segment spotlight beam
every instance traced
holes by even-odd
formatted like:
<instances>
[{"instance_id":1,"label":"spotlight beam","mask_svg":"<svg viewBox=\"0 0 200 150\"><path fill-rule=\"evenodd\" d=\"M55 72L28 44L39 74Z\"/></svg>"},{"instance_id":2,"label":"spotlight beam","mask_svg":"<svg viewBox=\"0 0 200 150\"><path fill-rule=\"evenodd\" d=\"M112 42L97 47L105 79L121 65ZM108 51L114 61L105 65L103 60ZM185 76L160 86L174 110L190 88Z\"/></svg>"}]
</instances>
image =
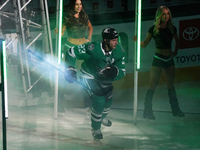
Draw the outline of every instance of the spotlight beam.
<instances>
[{"instance_id":1,"label":"spotlight beam","mask_svg":"<svg viewBox=\"0 0 200 150\"><path fill-rule=\"evenodd\" d=\"M33 51L29 50L28 51L28 52L35 56L46 63L53 68L60 72L64 74L65 72L59 69L59 68L48 62L41 57L34 53ZM78 81L76 80L73 81L80 85L87 90L98 96L103 96L105 94L107 93L103 93L99 92L98 93L93 91L82 84Z\"/></svg>"}]
</instances>

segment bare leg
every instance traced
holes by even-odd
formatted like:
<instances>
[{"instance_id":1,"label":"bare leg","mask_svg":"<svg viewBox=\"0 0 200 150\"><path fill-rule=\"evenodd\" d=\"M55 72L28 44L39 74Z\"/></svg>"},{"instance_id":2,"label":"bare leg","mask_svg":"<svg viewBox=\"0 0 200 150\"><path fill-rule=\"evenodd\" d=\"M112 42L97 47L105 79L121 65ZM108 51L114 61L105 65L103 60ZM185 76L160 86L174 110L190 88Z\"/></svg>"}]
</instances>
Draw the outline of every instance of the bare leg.
<instances>
[{"instance_id":1,"label":"bare leg","mask_svg":"<svg viewBox=\"0 0 200 150\"><path fill-rule=\"evenodd\" d=\"M148 89L145 97L144 108L143 118L149 119L151 120L155 120L155 116L153 115L152 106L152 100L154 92L158 84L162 70L162 68L158 67L152 66L150 74L150 84L149 89Z\"/></svg>"},{"instance_id":2,"label":"bare leg","mask_svg":"<svg viewBox=\"0 0 200 150\"><path fill-rule=\"evenodd\" d=\"M174 83L175 73L175 69L174 65L172 66L171 66L165 69L164 70L165 75L167 84L167 88L169 89L173 89L174 87Z\"/></svg>"},{"instance_id":3,"label":"bare leg","mask_svg":"<svg viewBox=\"0 0 200 150\"><path fill-rule=\"evenodd\" d=\"M176 67L172 66L168 68L167 68L164 70L167 82L168 94L170 100L169 101L169 102L171 106L173 116L178 117L184 117L185 115L180 109L178 101L176 94L176 92L174 86L175 69L175 68Z\"/></svg>"}]
</instances>

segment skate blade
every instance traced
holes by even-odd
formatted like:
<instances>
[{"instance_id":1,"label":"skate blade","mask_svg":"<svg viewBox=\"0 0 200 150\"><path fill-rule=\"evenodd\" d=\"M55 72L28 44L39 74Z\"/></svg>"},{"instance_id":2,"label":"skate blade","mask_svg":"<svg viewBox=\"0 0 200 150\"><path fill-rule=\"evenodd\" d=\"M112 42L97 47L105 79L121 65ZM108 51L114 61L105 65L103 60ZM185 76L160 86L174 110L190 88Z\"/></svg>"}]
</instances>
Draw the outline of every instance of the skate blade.
<instances>
[{"instance_id":1,"label":"skate blade","mask_svg":"<svg viewBox=\"0 0 200 150\"><path fill-rule=\"evenodd\" d=\"M143 118L144 121L154 123L156 121L151 119L146 118Z\"/></svg>"},{"instance_id":2,"label":"skate blade","mask_svg":"<svg viewBox=\"0 0 200 150\"><path fill-rule=\"evenodd\" d=\"M94 137L93 142L95 144L101 144L101 140L103 139L95 139Z\"/></svg>"},{"instance_id":3,"label":"skate blade","mask_svg":"<svg viewBox=\"0 0 200 150\"><path fill-rule=\"evenodd\" d=\"M58 113L58 115L57 113L58 117L64 117L65 113Z\"/></svg>"},{"instance_id":4,"label":"skate blade","mask_svg":"<svg viewBox=\"0 0 200 150\"><path fill-rule=\"evenodd\" d=\"M180 121L184 120L184 117L173 116L173 118L177 120L182 120Z\"/></svg>"},{"instance_id":5,"label":"skate blade","mask_svg":"<svg viewBox=\"0 0 200 150\"><path fill-rule=\"evenodd\" d=\"M87 141L88 144L92 144L96 145L99 144L97 145L102 144L101 140L100 139L96 139L94 138L93 140L89 141Z\"/></svg>"}]
</instances>

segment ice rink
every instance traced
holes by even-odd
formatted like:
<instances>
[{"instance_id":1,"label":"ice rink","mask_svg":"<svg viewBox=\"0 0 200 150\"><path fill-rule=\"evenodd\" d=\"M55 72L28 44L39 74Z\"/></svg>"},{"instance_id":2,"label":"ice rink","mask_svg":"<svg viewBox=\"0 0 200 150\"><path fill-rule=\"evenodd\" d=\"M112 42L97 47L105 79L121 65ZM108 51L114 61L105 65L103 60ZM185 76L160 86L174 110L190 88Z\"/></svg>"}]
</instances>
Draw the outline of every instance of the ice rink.
<instances>
[{"instance_id":1,"label":"ice rink","mask_svg":"<svg viewBox=\"0 0 200 150\"><path fill-rule=\"evenodd\" d=\"M65 112L63 116L55 116L55 110L54 106L55 102L54 94L56 87L55 68L59 65L54 62L60 61L60 55L66 51L65 41L70 42L69 37L66 32L60 39L55 32L58 27L58 17L61 23L62 17L57 13L62 12L61 6L57 7L56 1L49 0L49 9L43 4L43 0L37 1L23 0L22 8L19 0L0 0L0 36L6 35L6 57L1 56L7 59L6 64L8 68L7 72L8 86L8 117L6 120L6 130L4 128L2 115L0 115L0 150L4 150L3 145L7 147L7 150L200 150L200 57L199 49L200 45L200 15L200 5L199 0L181 0L173 1L169 0L161 1L151 0L142 2L142 22L137 28L136 22L140 22L138 18L140 13L136 8L139 1L127 0L110 0L104 1L90 0L86 0L85 7L86 12L93 27L92 39L88 37L92 41L102 40L101 34L103 29L109 26L116 28L119 35L119 43L125 51L126 59L126 72L128 76L121 82L114 82L113 99L113 104L107 117L112 123L112 127L106 127L102 125L101 130L103 135L103 139L99 141L94 141L91 130L91 119L90 114L84 107L84 102L81 93L81 86L76 83L72 84L67 83L64 79L57 85L62 87L65 92L63 105ZM169 6L173 16L173 25L176 26L180 38L181 52L174 58L176 67L175 87L181 110L185 113L185 117L180 119L172 116L166 85L161 80L154 94L153 101L153 109L156 120L152 121L143 119L144 100L149 81L149 72L155 51L155 43L151 42L148 47L140 52L135 50L137 44L133 43L133 35L137 37L139 42L139 36L141 33L141 39L145 38L150 26L152 27L156 8L162 5ZM139 81L137 93L137 111L136 118L134 118L134 107L133 103L134 99L134 67L139 64L142 68L138 69L139 75ZM140 63L135 61L136 55L141 57ZM2 99L0 102L0 110L2 114ZM60 43L62 48L62 52L58 51ZM48 64L49 60L51 64L58 65L53 67ZM173 49L176 44L173 40L172 45ZM141 25L142 30L136 34L136 30L139 31ZM67 14L68 11L63 10L63 14ZM84 40L84 36L77 40ZM6 138L2 134L6 131ZM68 8L66 4L62 8ZM2 75L4 71L2 69L0 73ZM51 57L47 57L51 52ZM63 1L67 3L69 0ZM4 10L2 8L7 5ZM61 67L63 63L61 59Z\"/></svg>"},{"instance_id":2,"label":"ice rink","mask_svg":"<svg viewBox=\"0 0 200 150\"><path fill-rule=\"evenodd\" d=\"M167 90L165 85L159 85L154 95L153 107L156 120L152 121L142 119L144 96L148 87L139 87L138 92L138 102L137 121L134 125L133 114L133 89L128 89L124 90L120 89L114 89L114 102L107 118L111 120L113 124L111 127L106 127L102 126L103 139L99 142L93 140L91 133L90 117L86 112L84 107L82 98L79 93L80 91L80 86L76 84L70 86L71 90L66 91L64 103L65 113L63 117L54 118L54 97L46 92L41 92L41 95L33 97L33 93L29 93L26 99L24 96L23 91L18 85L17 75L11 83L11 79L8 84L9 92L9 117L6 122L7 124L7 149L10 150L98 150L172 150L200 150L200 99L199 88L200 82L192 82L176 84L177 95L181 108L186 115L184 119L178 119L173 117L171 113L170 106L168 102ZM2 140L2 135L0 139Z\"/></svg>"}]
</instances>

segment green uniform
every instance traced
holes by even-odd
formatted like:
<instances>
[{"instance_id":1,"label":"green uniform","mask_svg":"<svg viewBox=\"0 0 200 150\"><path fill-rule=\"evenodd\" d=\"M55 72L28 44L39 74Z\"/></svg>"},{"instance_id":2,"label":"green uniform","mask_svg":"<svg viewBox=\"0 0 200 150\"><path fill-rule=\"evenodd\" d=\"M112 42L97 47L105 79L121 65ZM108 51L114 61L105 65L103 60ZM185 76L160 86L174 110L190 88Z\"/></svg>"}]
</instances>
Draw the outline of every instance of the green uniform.
<instances>
[{"instance_id":1,"label":"green uniform","mask_svg":"<svg viewBox=\"0 0 200 150\"><path fill-rule=\"evenodd\" d=\"M120 47L122 46L117 45L116 48L109 52L105 52L103 48L102 47L102 42L93 42L88 44L80 45L76 46L69 49L66 55L66 60L67 67L70 66L75 67L75 65L76 59L83 60L84 60L82 64L81 65L81 73L82 83L86 86L93 91L104 93L103 96L98 96L94 94L89 92L92 101L91 118L92 124L92 128L95 130L100 129L101 125L101 121L108 113L112 103L112 84L114 80L118 80L124 77L125 75L125 57L124 50ZM118 72L116 77L114 79L106 78L100 73L101 71L110 66L115 66L118 68Z\"/></svg>"}]
</instances>

